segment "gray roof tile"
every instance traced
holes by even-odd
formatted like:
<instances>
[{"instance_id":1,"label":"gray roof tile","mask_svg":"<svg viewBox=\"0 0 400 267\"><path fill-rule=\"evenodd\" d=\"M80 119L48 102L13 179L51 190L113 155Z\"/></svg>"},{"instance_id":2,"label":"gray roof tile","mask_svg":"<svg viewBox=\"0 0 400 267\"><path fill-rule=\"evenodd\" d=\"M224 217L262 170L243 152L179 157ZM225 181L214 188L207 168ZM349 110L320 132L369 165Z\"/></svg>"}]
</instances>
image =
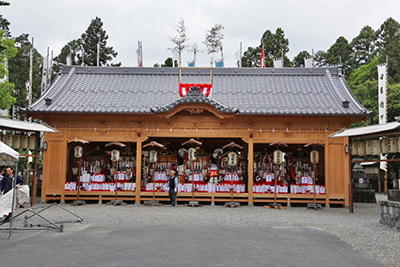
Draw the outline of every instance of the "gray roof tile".
<instances>
[{"instance_id":1,"label":"gray roof tile","mask_svg":"<svg viewBox=\"0 0 400 267\"><path fill-rule=\"evenodd\" d=\"M278 69L270 68L221 68L213 69L213 94L212 99L205 99L206 103L222 109L228 112L237 112L241 114L312 115L364 115L368 112L355 98L348 87L339 67L327 68L282 68ZM127 68L64 66L48 91L38 100L27 108L28 112L65 113L149 113L168 109L181 103L198 103L195 99L183 100L178 96L179 82L178 68ZM182 70L182 83L210 83L210 69L186 68ZM349 107L345 108L342 104L345 100L349 101ZM45 99L52 99L51 105L46 105Z\"/></svg>"}]
</instances>

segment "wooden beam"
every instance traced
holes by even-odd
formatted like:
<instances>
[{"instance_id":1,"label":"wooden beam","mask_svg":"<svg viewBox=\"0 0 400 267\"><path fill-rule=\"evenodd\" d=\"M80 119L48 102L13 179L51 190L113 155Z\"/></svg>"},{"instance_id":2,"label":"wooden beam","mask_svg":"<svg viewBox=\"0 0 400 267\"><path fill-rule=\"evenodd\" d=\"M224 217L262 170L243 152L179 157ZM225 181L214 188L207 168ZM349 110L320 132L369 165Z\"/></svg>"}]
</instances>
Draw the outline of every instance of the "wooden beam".
<instances>
[{"instance_id":1,"label":"wooden beam","mask_svg":"<svg viewBox=\"0 0 400 267\"><path fill-rule=\"evenodd\" d=\"M248 156L249 160L248 165L249 163L248 170L248 203L249 205L253 205L253 194L254 168L254 145L253 140L254 142L253 135L254 134L249 134L249 136L248 141L249 139L248 146Z\"/></svg>"}]
</instances>

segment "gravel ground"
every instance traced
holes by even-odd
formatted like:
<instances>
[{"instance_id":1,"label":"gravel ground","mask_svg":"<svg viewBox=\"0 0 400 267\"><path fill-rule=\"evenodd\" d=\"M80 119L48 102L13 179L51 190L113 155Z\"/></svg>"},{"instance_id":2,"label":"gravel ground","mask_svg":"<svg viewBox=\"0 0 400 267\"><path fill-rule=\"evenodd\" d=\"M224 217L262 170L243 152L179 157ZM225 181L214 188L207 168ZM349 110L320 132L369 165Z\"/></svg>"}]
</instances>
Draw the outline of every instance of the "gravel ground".
<instances>
[{"instance_id":1,"label":"gravel ground","mask_svg":"<svg viewBox=\"0 0 400 267\"><path fill-rule=\"evenodd\" d=\"M118 223L147 224L204 225L261 226L309 226L319 228L349 244L355 249L387 266L400 266L400 231L383 225L379 223L380 213L379 204L355 203L353 215L345 208L332 208L321 210L308 210L304 208L290 208L283 210L266 209L262 207L225 208L221 206L207 206L192 208L180 206L173 208L168 205L161 207L151 207L131 205L123 206L115 206L92 204L84 206L75 206L63 205L68 209L84 218L83 224L113 224ZM59 208L54 207L41 214L54 221L67 220L72 220L72 216ZM9 234L1 230L0 239L5 239ZM14 224L22 226L22 219L17 218ZM377 194L377 200L385 200L386 196ZM68 231L68 224L65 224L65 231ZM35 222L32 218L29 222ZM16 231L16 235L21 234Z\"/></svg>"}]
</instances>

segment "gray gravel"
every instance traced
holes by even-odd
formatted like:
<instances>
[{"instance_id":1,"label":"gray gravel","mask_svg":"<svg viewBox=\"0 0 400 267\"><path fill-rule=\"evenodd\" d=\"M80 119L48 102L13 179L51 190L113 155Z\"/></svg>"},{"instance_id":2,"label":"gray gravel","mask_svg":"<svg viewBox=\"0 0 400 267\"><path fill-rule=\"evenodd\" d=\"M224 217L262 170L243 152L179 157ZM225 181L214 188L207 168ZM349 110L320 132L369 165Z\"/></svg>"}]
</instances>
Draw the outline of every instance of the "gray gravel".
<instances>
[{"instance_id":1,"label":"gray gravel","mask_svg":"<svg viewBox=\"0 0 400 267\"><path fill-rule=\"evenodd\" d=\"M367 256L387 266L400 266L400 231L383 225L379 223L379 204L355 203L353 215L345 208L332 208L321 210L308 210L304 208L289 208L285 210L276 210L257 207L225 208L221 206L206 206L194 208L180 206L173 208L167 205L160 207L150 207L133 205L121 206L115 206L92 204L84 206L75 206L63 205L68 209L84 218L83 224L112 224L117 223L173 225L208 225L259 226L265 227L272 226L305 226L319 228L339 238ZM43 212L44 216L55 221L72 219L71 215L58 208L53 208ZM1 230L0 239L4 239L9 235ZM377 194L377 200L385 200L386 196ZM20 226L22 225L22 218L14 223ZM65 231L68 231L68 224L65 224ZM21 232L15 232L19 236Z\"/></svg>"}]
</instances>

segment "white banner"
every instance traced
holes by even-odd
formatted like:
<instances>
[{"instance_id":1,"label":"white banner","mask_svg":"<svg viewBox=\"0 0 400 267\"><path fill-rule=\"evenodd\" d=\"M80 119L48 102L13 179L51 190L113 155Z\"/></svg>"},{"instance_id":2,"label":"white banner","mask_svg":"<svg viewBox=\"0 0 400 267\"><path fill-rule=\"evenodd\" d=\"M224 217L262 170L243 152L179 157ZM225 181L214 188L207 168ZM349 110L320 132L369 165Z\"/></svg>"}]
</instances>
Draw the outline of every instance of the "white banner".
<instances>
[{"instance_id":1,"label":"white banner","mask_svg":"<svg viewBox=\"0 0 400 267\"><path fill-rule=\"evenodd\" d=\"M387 123L387 68L386 64L382 64L377 66L378 70L378 102L379 108L378 106L379 114L379 124L383 124ZM381 169L385 171L387 170L387 163L385 162L381 162L380 165L380 169ZM387 158L387 157L381 154L380 158L383 160Z\"/></svg>"},{"instance_id":2,"label":"white banner","mask_svg":"<svg viewBox=\"0 0 400 267\"><path fill-rule=\"evenodd\" d=\"M138 67L143 67L143 63L142 48L142 41L138 41L138 48L136 52L137 54Z\"/></svg>"},{"instance_id":3,"label":"white banner","mask_svg":"<svg viewBox=\"0 0 400 267\"><path fill-rule=\"evenodd\" d=\"M179 67L179 52L177 51L173 51L173 59L172 57L173 63L172 61L173 67Z\"/></svg>"},{"instance_id":4,"label":"white banner","mask_svg":"<svg viewBox=\"0 0 400 267\"><path fill-rule=\"evenodd\" d=\"M387 123L387 73L386 64L376 66L378 67L378 92L379 112L379 124Z\"/></svg>"}]
</instances>

